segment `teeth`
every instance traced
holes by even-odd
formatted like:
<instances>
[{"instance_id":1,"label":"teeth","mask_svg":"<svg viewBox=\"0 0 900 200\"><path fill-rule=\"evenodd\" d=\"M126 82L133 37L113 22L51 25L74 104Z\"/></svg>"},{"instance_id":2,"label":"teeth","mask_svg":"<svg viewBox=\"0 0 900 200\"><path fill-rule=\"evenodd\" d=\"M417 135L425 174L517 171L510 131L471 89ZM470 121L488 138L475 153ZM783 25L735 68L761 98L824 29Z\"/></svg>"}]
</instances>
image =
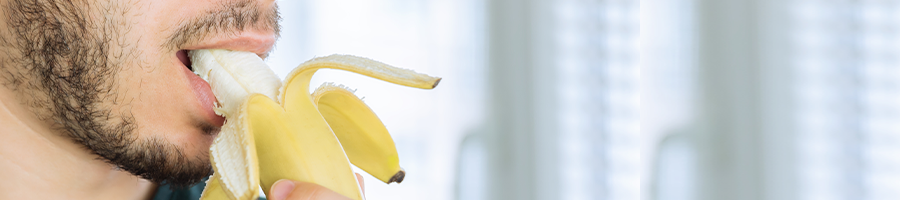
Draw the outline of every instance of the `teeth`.
<instances>
[{"instance_id":1,"label":"teeth","mask_svg":"<svg viewBox=\"0 0 900 200\"><path fill-rule=\"evenodd\" d=\"M310 78L320 68L339 69L357 73L401 85L425 89L432 89L441 79L398 68L365 58L343 55L335 55L313 59L302 64L291 72L283 84L257 55L251 53L222 50L199 50L191 52L195 73L209 82L214 94L223 104L215 111L228 118L210 150L211 159L215 174L208 182L201 199L254 199L258 196L257 188L261 186L268 193L275 180L286 179L315 183L348 197L359 200L363 199L357 180L350 167L351 162L386 183L402 181L405 173L400 167L395 146L387 130L372 110L346 87L330 84L322 85L312 96L308 91Z\"/></svg>"}]
</instances>

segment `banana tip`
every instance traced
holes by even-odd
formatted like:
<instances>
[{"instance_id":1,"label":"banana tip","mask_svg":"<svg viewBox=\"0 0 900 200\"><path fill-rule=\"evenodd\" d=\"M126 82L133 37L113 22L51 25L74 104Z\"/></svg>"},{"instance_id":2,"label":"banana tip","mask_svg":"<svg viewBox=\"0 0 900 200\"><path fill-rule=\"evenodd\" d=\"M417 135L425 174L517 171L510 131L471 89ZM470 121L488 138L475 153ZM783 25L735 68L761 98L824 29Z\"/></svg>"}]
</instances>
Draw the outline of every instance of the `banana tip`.
<instances>
[{"instance_id":1,"label":"banana tip","mask_svg":"<svg viewBox=\"0 0 900 200\"><path fill-rule=\"evenodd\" d=\"M405 171L401 169L402 170L398 171L393 177L392 176L388 182L389 183L394 183L392 182L400 183L402 182L405 176Z\"/></svg>"},{"instance_id":2,"label":"banana tip","mask_svg":"<svg viewBox=\"0 0 900 200\"><path fill-rule=\"evenodd\" d=\"M442 79L443 78L438 78L434 83L432 87L432 89L438 86L438 85Z\"/></svg>"}]
</instances>

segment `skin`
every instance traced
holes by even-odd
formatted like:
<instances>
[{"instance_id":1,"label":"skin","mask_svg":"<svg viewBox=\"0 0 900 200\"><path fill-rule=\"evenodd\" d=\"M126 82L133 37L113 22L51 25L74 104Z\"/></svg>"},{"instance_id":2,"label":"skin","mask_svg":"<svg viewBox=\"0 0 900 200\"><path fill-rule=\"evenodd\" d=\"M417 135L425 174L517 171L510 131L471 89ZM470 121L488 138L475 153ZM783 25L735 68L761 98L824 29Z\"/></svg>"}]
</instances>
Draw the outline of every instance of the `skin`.
<instances>
[{"instance_id":1,"label":"skin","mask_svg":"<svg viewBox=\"0 0 900 200\"><path fill-rule=\"evenodd\" d=\"M75 0L0 0L0 60L0 162L0 179L13 181L0 181L0 199L150 199L154 193L157 183L164 181L177 185L192 185L211 172L207 152L224 119L213 114L210 105L215 102L205 82L196 82L176 54L183 50L218 48L254 52L263 57L272 49L278 32L276 5L273 0L200 0L192 1L170 0L115 0L111 1ZM346 199L329 190L314 184L283 180L272 188L272 199Z\"/></svg>"}]
</instances>

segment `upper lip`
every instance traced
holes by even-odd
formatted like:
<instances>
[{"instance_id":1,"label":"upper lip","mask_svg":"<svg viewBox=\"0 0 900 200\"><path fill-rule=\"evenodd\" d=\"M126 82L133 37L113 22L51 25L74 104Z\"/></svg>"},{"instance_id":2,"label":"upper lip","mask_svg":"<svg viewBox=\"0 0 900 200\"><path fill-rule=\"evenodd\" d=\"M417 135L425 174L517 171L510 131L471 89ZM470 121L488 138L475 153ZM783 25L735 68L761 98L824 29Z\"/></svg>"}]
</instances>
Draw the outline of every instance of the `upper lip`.
<instances>
[{"instance_id":1,"label":"upper lip","mask_svg":"<svg viewBox=\"0 0 900 200\"><path fill-rule=\"evenodd\" d=\"M273 49L277 35L273 33L246 31L248 32L240 32L235 34L219 35L215 36L212 38L193 45L184 46L183 49L187 50L208 49L224 49L236 51L243 51L256 53L258 55L262 58L267 57L269 52Z\"/></svg>"}]
</instances>

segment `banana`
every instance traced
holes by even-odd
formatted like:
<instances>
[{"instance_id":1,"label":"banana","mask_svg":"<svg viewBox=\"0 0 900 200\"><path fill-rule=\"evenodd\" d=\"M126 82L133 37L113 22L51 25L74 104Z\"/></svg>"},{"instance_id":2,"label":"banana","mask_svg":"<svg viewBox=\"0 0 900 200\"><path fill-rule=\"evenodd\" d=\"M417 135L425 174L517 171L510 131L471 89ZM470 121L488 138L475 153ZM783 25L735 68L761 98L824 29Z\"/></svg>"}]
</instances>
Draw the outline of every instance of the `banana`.
<instances>
[{"instance_id":1,"label":"banana","mask_svg":"<svg viewBox=\"0 0 900 200\"><path fill-rule=\"evenodd\" d=\"M246 125L241 115L236 115L241 107L242 101L229 101L233 99L246 99L252 94L262 94L271 98L276 98L282 83L274 73L256 54L244 52L237 52L225 50L203 50L190 52L193 70L199 76L210 84L213 93L221 104L216 106L215 110L217 114L224 116L227 120L210 148L210 158L215 174L207 182L207 192L203 192L202 199L222 199L218 197L227 196L236 199L252 199L258 197L259 173L256 149L252 134L244 134Z\"/></svg>"},{"instance_id":2,"label":"banana","mask_svg":"<svg viewBox=\"0 0 900 200\"><path fill-rule=\"evenodd\" d=\"M195 72L210 83L213 93L221 103L215 111L226 117L227 121L211 148L210 153L215 173L207 183L202 199L254 199L258 196L257 188L261 185L266 193L275 181L283 178L315 183L354 199L364 199L350 167L351 162L386 183L402 181L405 173L399 166L399 160L392 140L383 124L365 104L346 88L327 84L322 86L312 95L308 92L310 78L320 68L339 69L354 72L401 85L431 90L441 79L398 68L365 58L343 55L335 55L313 59L302 64L290 73L283 85L268 68L256 69L266 65L253 53L218 50L197 50L191 52ZM249 64L248 68L236 67Z\"/></svg>"}]
</instances>

